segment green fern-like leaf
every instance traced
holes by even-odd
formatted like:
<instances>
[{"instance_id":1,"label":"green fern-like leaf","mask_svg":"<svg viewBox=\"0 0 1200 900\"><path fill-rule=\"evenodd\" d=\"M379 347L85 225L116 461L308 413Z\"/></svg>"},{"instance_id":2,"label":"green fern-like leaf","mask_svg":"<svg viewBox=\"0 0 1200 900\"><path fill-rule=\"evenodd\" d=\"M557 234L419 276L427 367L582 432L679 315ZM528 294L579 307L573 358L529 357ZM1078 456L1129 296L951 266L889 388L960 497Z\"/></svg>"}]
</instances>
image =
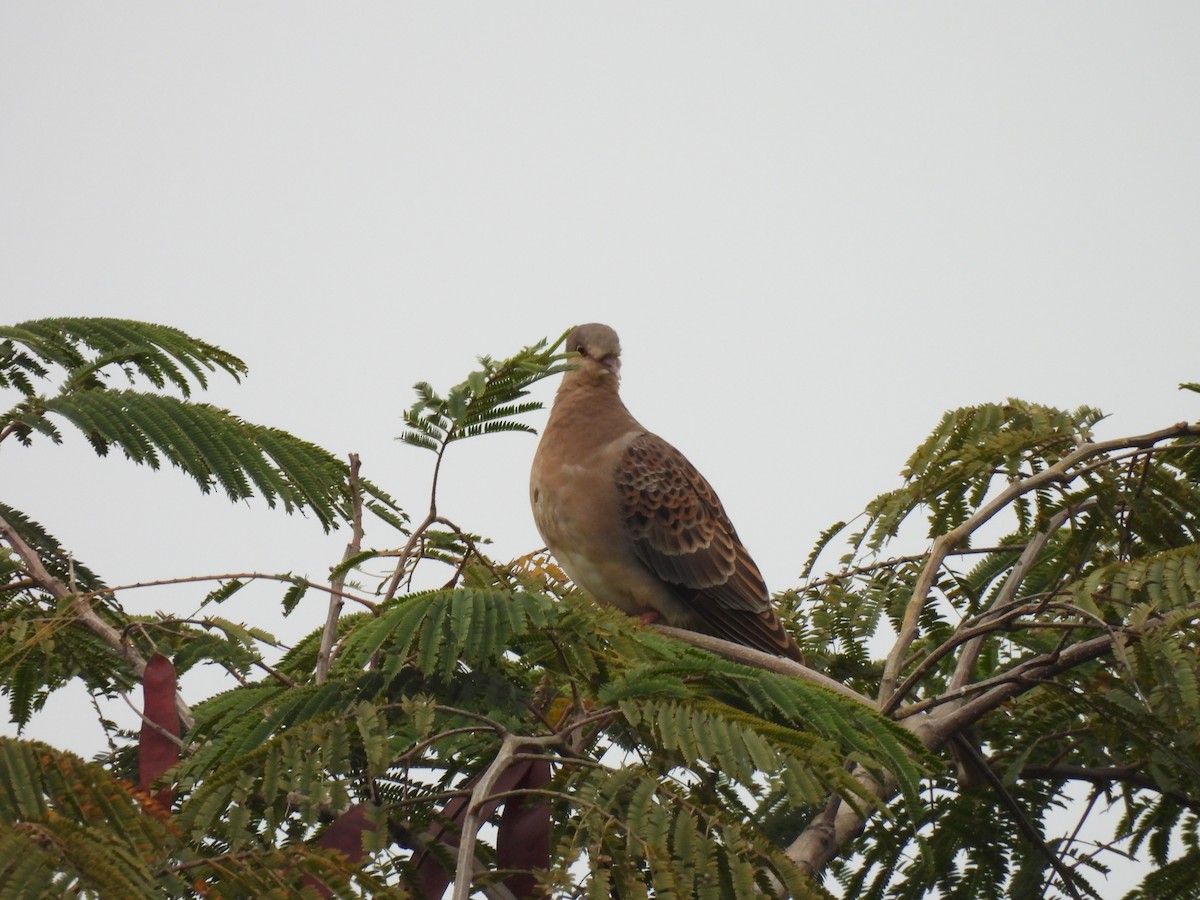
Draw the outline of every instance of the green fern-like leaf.
<instances>
[{"instance_id":1,"label":"green fern-like leaf","mask_svg":"<svg viewBox=\"0 0 1200 900\"><path fill-rule=\"evenodd\" d=\"M232 501L261 495L271 507L280 502L286 511L310 510L328 531L347 515L347 466L320 448L280 431L247 423L226 411L204 404L189 403L170 396L113 390L88 392L54 398L45 404L46 413L60 417L83 431L98 454L106 455L114 446L135 462L158 468L162 457L189 475L206 494L219 486Z\"/></svg>"},{"instance_id":2,"label":"green fern-like leaf","mask_svg":"<svg viewBox=\"0 0 1200 900\"><path fill-rule=\"evenodd\" d=\"M509 359L499 362L487 357L480 357L481 369L470 374L464 382L450 389L445 396L441 396L425 381L414 386L418 399L403 417L409 429L399 437L403 442L441 454L454 441L482 435L504 432L531 432L531 428L515 419L542 406L539 402L521 401L533 384L564 369L566 356L554 352L564 339L564 335L551 345L547 339L524 349Z\"/></svg>"},{"instance_id":3,"label":"green fern-like leaf","mask_svg":"<svg viewBox=\"0 0 1200 900\"><path fill-rule=\"evenodd\" d=\"M577 852L586 852L592 862L587 896L601 896L602 889L627 897L648 897L647 887L652 886L656 896L723 897L780 896L764 876L769 871L784 884L789 896L800 898L828 898L818 885L795 869L779 849L670 782L662 780L657 771L633 764L617 770L587 769L570 774L564 788L575 800L577 812L572 816L557 855L570 859Z\"/></svg>"},{"instance_id":4,"label":"green fern-like leaf","mask_svg":"<svg viewBox=\"0 0 1200 900\"><path fill-rule=\"evenodd\" d=\"M0 738L0 808L0 845L18 853L0 855L0 895L23 895L30 885L75 883L98 896L107 893L131 897L157 897L153 873L169 840L164 826L155 818L146 814L132 792L102 767L38 742Z\"/></svg>"},{"instance_id":5,"label":"green fern-like leaf","mask_svg":"<svg viewBox=\"0 0 1200 900\"><path fill-rule=\"evenodd\" d=\"M479 661L504 652L515 638L532 629L546 627L553 614L553 602L541 594L507 592L496 590L461 589L436 591L409 596L392 604L375 618L363 618L345 639L338 660L338 667L362 668L377 652L386 651L391 666L403 664L411 657L421 671L448 679L463 659Z\"/></svg>"},{"instance_id":6,"label":"green fern-like leaf","mask_svg":"<svg viewBox=\"0 0 1200 900\"><path fill-rule=\"evenodd\" d=\"M170 383L186 397L190 396L192 379L202 388L206 388L208 373L221 370L238 379L248 371L241 360L218 347L190 336L178 329L155 324L114 318L84 317L40 319L0 328L0 375L7 376L8 385L0 380L0 386L15 386L32 396L31 384L14 381L13 372L24 372L43 379L49 376L48 366L59 366L69 373L62 389L66 393L105 387L106 369L118 368L130 378L138 374L160 390Z\"/></svg>"}]
</instances>

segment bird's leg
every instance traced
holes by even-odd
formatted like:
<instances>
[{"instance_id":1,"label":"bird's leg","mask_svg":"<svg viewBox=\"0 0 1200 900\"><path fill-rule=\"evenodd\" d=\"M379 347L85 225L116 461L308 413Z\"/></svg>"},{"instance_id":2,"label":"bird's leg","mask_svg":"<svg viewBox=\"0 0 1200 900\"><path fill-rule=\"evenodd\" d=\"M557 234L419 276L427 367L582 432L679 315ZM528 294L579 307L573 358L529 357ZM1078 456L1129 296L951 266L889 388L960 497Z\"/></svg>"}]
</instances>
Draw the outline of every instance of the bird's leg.
<instances>
[{"instance_id":1,"label":"bird's leg","mask_svg":"<svg viewBox=\"0 0 1200 900\"><path fill-rule=\"evenodd\" d=\"M655 610L650 610L639 615L638 618L639 622L644 626L653 624L661 618L659 612Z\"/></svg>"}]
</instances>

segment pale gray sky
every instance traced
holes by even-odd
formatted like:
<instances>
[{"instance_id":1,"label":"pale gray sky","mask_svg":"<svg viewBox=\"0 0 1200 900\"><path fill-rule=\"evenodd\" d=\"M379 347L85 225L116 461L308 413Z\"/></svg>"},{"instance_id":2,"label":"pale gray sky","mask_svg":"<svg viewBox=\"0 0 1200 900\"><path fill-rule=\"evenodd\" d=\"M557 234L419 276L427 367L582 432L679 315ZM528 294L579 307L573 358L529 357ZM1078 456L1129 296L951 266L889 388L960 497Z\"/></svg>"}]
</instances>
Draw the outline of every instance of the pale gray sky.
<instances>
[{"instance_id":1,"label":"pale gray sky","mask_svg":"<svg viewBox=\"0 0 1200 900\"><path fill-rule=\"evenodd\" d=\"M1197 397L1175 391L1178 381L1200 380L1200 5L1177 3L758 3L108 3L4 1L0 6L0 295L5 323L52 315L109 315L171 323L244 357L252 371L243 387L218 380L213 402L364 460L364 471L419 514L427 501L428 455L394 442L414 382L457 383L481 353L501 356L580 321L605 320L623 335L625 398L635 415L682 449L712 480L773 588L792 586L817 532L892 485L907 455L948 407L1015 396L1061 405L1095 404L1111 412L1110 434L1197 417ZM64 447L3 448L0 496L45 524L110 582L252 568L321 574L340 556L345 534L324 539L314 522L235 508L219 497L200 498L186 477L95 458L73 433ZM525 495L533 437L504 436L451 450L440 508L463 526L494 536L500 557L538 546ZM58 714L35 731L86 753L96 748ZM191 610L195 592L125 597L130 608ZM324 604L313 594L282 631L296 636L321 622ZM279 593L267 591L223 612L255 621Z\"/></svg>"}]
</instances>

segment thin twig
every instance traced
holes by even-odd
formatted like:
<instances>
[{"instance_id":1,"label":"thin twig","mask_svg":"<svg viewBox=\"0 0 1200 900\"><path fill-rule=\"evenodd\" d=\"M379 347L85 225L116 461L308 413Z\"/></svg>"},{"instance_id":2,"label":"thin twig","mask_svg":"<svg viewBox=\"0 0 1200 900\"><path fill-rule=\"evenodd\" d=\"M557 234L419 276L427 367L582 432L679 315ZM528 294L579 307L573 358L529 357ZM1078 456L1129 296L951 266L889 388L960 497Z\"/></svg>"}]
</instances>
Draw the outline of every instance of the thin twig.
<instances>
[{"instance_id":1,"label":"thin twig","mask_svg":"<svg viewBox=\"0 0 1200 900\"><path fill-rule=\"evenodd\" d=\"M262 580L294 584L301 583L311 589L318 590L361 605L373 611L378 607L375 602L348 592L336 590L329 586L291 575L255 572L242 572L179 577L134 583L112 587L107 587L82 596L91 597L150 587L166 586L211 581L225 581L240 580L245 581Z\"/></svg>"},{"instance_id":2,"label":"thin twig","mask_svg":"<svg viewBox=\"0 0 1200 900\"><path fill-rule=\"evenodd\" d=\"M463 563L465 568L466 559L473 554L491 573L498 584L508 583L492 563L490 559L480 551L471 537L458 526L449 520L439 516L437 522L451 528L463 542L468 552L464 555Z\"/></svg>"},{"instance_id":3,"label":"thin twig","mask_svg":"<svg viewBox=\"0 0 1200 900\"><path fill-rule=\"evenodd\" d=\"M877 562L840 570L804 584L796 588L793 592L798 594L879 570L922 561L928 557L928 552L890 558ZM966 548L954 551L947 555L954 556L980 555L1002 552L1018 552L1023 549L1023 545L996 546L979 548Z\"/></svg>"},{"instance_id":4,"label":"thin twig","mask_svg":"<svg viewBox=\"0 0 1200 900\"><path fill-rule=\"evenodd\" d=\"M327 617L318 652L315 674L315 683L320 684L326 681L331 663L333 644L337 635L339 618L344 604L340 596L345 585L345 570L339 567L339 572L331 582L332 591L327 612ZM356 453L350 453L349 482L352 505L352 537L345 549L342 559L342 565L360 553L363 536L361 487L359 478L360 458Z\"/></svg>"},{"instance_id":5,"label":"thin twig","mask_svg":"<svg viewBox=\"0 0 1200 900\"><path fill-rule=\"evenodd\" d=\"M295 688L298 684L281 673L268 664L260 658L252 661L252 665L257 666L262 669L271 677L286 687Z\"/></svg>"},{"instance_id":6,"label":"thin twig","mask_svg":"<svg viewBox=\"0 0 1200 900\"><path fill-rule=\"evenodd\" d=\"M442 462L450 442L445 441L436 452L436 459L431 479L429 511L422 523L413 531L401 555L384 597L384 602L390 601L395 595L403 578L406 566L414 548L425 531L437 521L437 492Z\"/></svg>"},{"instance_id":7,"label":"thin twig","mask_svg":"<svg viewBox=\"0 0 1200 900\"><path fill-rule=\"evenodd\" d=\"M147 717L130 699L124 691L118 693L121 698L126 704L141 720L143 724L147 725L153 730L173 743L181 749L185 746L184 741L178 736L173 734L157 722Z\"/></svg>"},{"instance_id":8,"label":"thin twig","mask_svg":"<svg viewBox=\"0 0 1200 900\"><path fill-rule=\"evenodd\" d=\"M1062 880L1065 888L1077 900L1083 900L1076 884L1077 878L1067 867L1060 857L1047 845L1016 800L990 766L979 750L961 733L957 733L952 740L959 751L974 762L1012 817L1018 828L1025 838L1050 865Z\"/></svg>"},{"instance_id":9,"label":"thin twig","mask_svg":"<svg viewBox=\"0 0 1200 900\"><path fill-rule=\"evenodd\" d=\"M1011 628L1013 620L1027 614L1037 607L1026 604L1022 604L1002 610L994 608L979 616L964 621L953 635L923 658L902 682L886 708L881 711L888 715L923 677L942 659L960 645L998 630Z\"/></svg>"},{"instance_id":10,"label":"thin twig","mask_svg":"<svg viewBox=\"0 0 1200 900\"><path fill-rule=\"evenodd\" d=\"M1060 855L1056 854L1055 858L1060 860L1060 865L1054 865L1055 870L1062 876L1062 872L1065 868L1065 863L1061 859L1066 855L1068 848L1078 840L1080 833L1091 814L1094 807L1101 795L1101 791L1099 787L1093 789L1085 808L1082 812L1070 837L1063 841L1061 845ZM1051 882L1048 877L1043 884L1043 889L1049 886Z\"/></svg>"},{"instance_id":11,"label":"thin twig","mask_svg":"<svg viewBox=\"0 0 1200 900\"><path fill-rule=\"evenodd\" d=\"M409 560L415 547L427 529L437 521L436 509L431 508L430 512L422 522L414 529L400 555L394 572L384 596L383 603L388 602L394 597L402 580Z\"/></svg>"},{"instance_id":12,"label":"thin twig","mask_svg":"<svg viewBox=\"0 0 1200 900\"><path fill-rule=\"evenodd\" d=\"M1116 781L1126 783L1137 789L1153 791L1195 811L1200 811L1200 799L1165 787L1146 774L1147 768L1143 765L1129 765L1091 768L1062 764L1049 766L1027 766L1021 770L1018 777L1023 779L1052 780L1074 780L1088 782L1102 787Z\"/></svg>"},{"instance_id":13,"label":"thin twig","mask_svg":"<svg viewBox=\"0 0 1200 900\"><path fill-rule=\"evenodd\" d=\"M172 617L149 621L132 621L121 630L122 639L126 639L131 631L138 631L153 644L153 639L147 629L152 628L183 638L188 637L188 633L164 627L171 624L180 624L193 625L201 628L222 630L220 625L210 620ZM288 687L295 687L296 683L266 663L260 656L251 660L251 664L263 669L268 675ZM223 668L243 686L249 683L239 672L226 662L217 661ZM272 646L282 646L277 643Z\"/></svg>"}]
</instances>

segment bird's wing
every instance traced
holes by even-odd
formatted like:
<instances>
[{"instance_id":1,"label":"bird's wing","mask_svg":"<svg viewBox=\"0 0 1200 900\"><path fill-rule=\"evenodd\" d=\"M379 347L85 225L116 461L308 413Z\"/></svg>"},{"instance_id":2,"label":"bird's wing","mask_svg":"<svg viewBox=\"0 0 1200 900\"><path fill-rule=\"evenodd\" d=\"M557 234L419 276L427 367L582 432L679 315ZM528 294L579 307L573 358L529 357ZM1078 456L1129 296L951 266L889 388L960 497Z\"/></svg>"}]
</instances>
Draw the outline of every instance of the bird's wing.
<instances>
[{"instance_id":1,"label":"bird's wing","mask_svg":"<svg viewBox=\"0 0 1200 900\"><path fill-rule=\"evenodd\" d=\"M695 467L676 449L655 435L646 432L628 445L618 463L615 474L625 530L637 558L684 600L715 636L769 652L799 658L795 643L782 626L772 604L763 577L741 541L715 492Z\"/></svg>"}]
</instances>

